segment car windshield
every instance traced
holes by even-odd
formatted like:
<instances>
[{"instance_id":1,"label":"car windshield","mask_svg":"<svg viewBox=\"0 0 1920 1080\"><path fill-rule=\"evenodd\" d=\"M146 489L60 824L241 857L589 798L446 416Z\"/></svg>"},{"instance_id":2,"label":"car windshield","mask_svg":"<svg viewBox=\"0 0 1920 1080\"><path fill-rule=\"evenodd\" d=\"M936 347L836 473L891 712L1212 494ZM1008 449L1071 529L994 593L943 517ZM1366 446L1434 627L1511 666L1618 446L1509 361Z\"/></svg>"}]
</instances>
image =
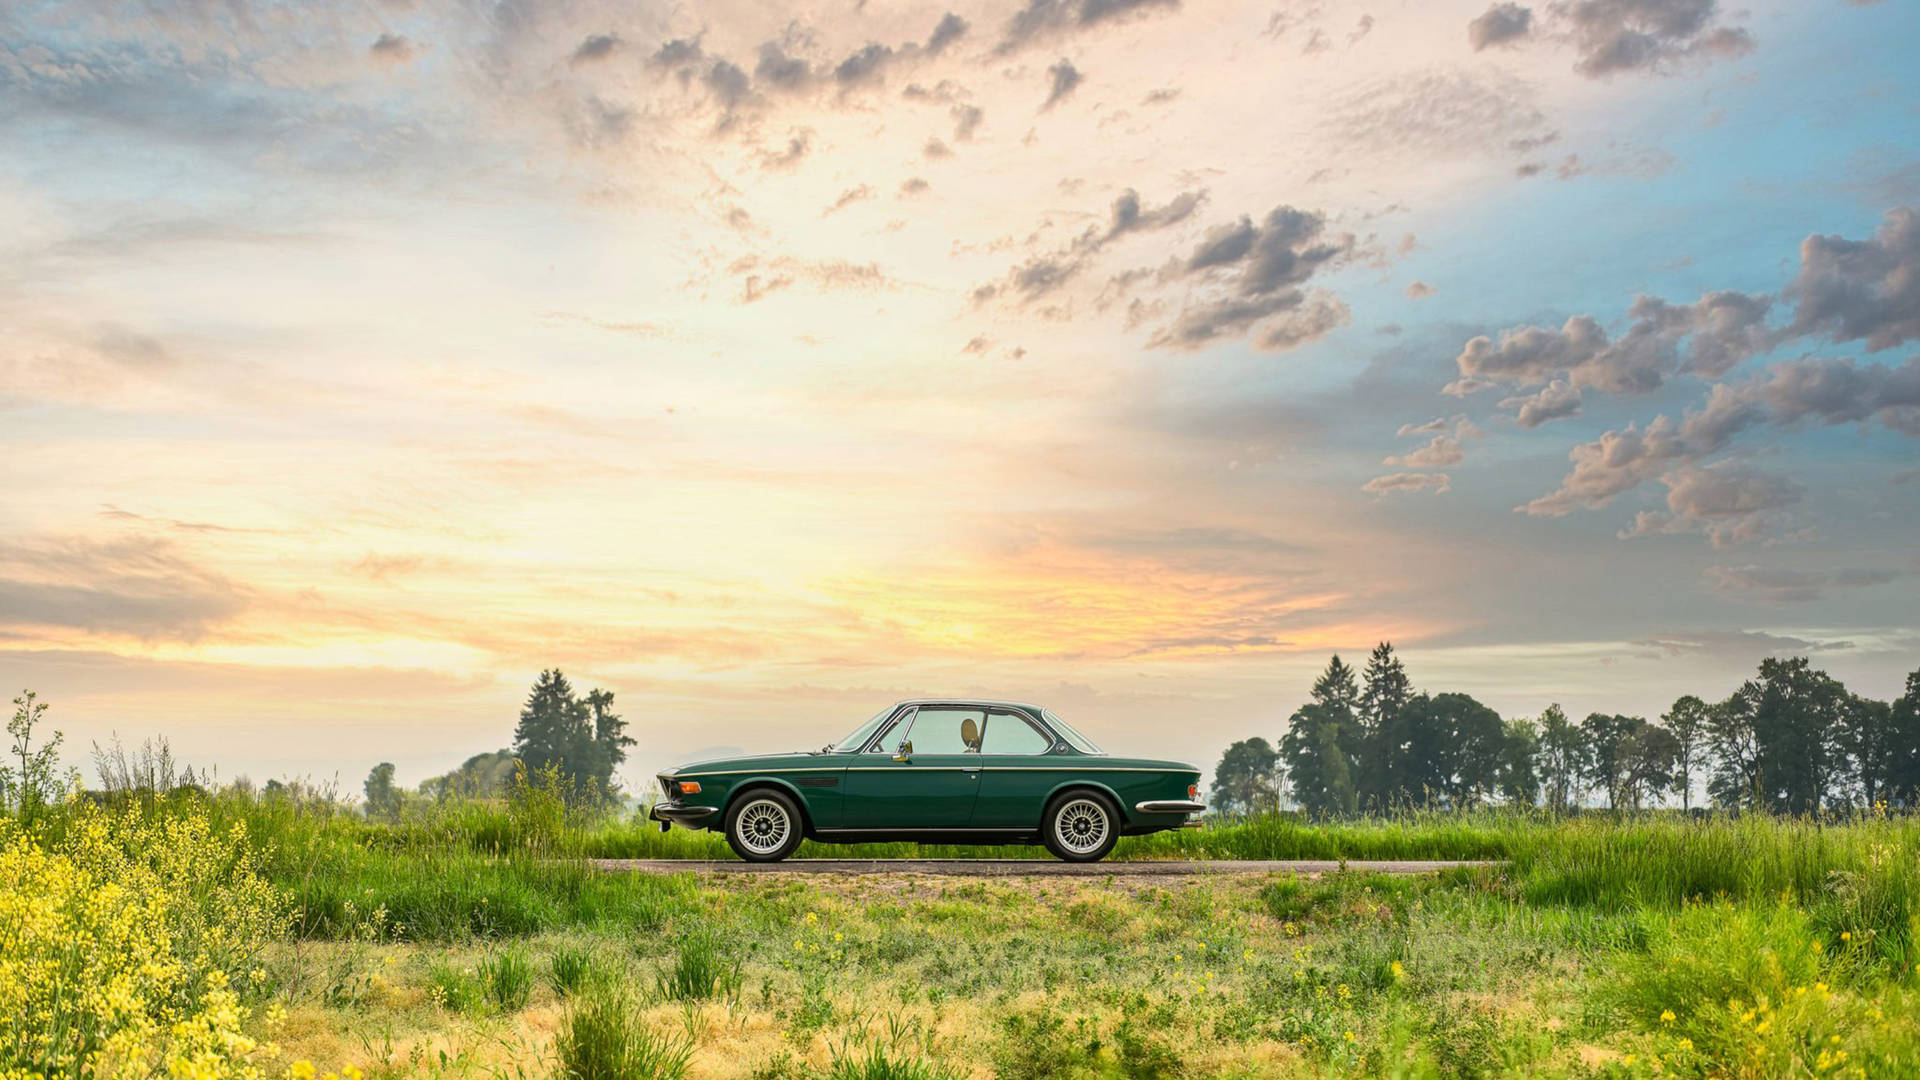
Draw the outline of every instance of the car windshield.
<instances>
[{"instance_id":1,"label":"car windshield","mask_svg":"<svg viewBox=\"0 0 1920 1080\"><path fill-rule=\"evenodd\" d=\"M1086 754L1102 755L1106 753L1090 740L1075 730L1057 715L1048 710L1042 709L1043 717L1049 726L1061 737L1077 750Z\"/></svg>"},{"instance_id":2,"label":"car windshield","mask_svg":"<svg viewBox=\"0 0 1920 1080\"><path fill-rule=\"evenodd\" d=\"M826 752L837 753L857 753L861 747L872 735L876 729L894 713L896 706L888 706L864 722L850 734L826 747Z\"/></svg>"}]
</instances>

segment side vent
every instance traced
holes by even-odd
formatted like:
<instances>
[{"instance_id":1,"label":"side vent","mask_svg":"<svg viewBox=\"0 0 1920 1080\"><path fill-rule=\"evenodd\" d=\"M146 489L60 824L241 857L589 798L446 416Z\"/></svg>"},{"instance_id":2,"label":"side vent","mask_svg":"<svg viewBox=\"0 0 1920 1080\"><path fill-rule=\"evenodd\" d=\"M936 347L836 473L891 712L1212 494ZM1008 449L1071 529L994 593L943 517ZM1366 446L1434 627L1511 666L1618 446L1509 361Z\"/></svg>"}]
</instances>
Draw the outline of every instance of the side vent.
<instances>
[{"instance_id":1,"label":"side vent","mask_svg":"<svg viewBox=\"0 0 1920 1080\"><path fill-rule=\"evenodd\" d=\"M796 786L804 788L826 788L837 787L840 779L838 776L807 776L794 779Z\"/></svg>"}]
</instances>

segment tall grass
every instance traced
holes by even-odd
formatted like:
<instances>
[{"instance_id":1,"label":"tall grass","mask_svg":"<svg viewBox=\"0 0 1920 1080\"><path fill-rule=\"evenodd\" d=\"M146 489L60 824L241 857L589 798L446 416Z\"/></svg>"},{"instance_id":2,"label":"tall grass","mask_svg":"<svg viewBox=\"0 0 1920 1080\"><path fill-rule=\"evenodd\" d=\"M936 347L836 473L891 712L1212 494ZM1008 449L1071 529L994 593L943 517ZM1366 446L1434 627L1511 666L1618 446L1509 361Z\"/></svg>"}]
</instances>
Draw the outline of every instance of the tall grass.
<instances>
[{"instance_id":1,"label":"tall grass","mask_svg":"<svg viewBox=\"0 0 1920 1080\"><path fill-rule=\"evenodd\" d=\"M564 1080L676 1080L685 1075L693 1051L690 1039L659 1036L647 1026L629 989L613 980L591 983L568 1009L554 1043Z\"/></svg>"}]
</instances>

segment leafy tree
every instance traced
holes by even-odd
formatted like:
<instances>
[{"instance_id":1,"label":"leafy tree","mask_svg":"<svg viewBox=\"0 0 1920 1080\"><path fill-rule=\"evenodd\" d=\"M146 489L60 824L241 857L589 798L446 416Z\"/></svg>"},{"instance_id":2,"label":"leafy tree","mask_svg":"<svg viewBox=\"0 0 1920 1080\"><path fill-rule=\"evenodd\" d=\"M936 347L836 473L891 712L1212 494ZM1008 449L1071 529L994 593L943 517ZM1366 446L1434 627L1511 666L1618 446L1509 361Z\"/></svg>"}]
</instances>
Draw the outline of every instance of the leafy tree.
<instances>
[{"instance_id":1,"label":"leafy tree","mask_svg":"<svg viewBox=\"0 0 1920 1080\"><path fill-rule=\"evenodd\" d=\"M1844 763L1843 768L1850 776L1865 805L1871 806L1885 799L1891 769L1898 752L1892 705L1886 703L1849 694L1835 736L1836 748Z\"/></svg>"},{"instance_id":2,"label":"leafy tree","mask_svg":"<svg viewBox=\"0 0 1920 1080\"><path fill-rule=\"evenodd\" d=\"M1616 809L1639 809L1644 794L1672 787L1676 741L1670 732L1639 717L1595 713L1589 716L1583 725L1590 749L1586 777L1607 792L1609 807Z\"/></svg>"},{"instance_id":3,"label":"leafy tree","mask_svg":"<svg viewBox=\"0 0 1920 1080\"><path fill-rule=\"evenodd\" d=\"M1763 765L1761 745L1755 725L1755 717L1761 690L1750 680L1727 699L1711 707L1707 719L1707 742L1714 760L1714 768L1709 778L1708 791L1715 804L1728 809L1754 809L1762 806L1762 785Z\"/></svg>"},{"instance_id":4,"label":"leafy tree","mask_svg":"<svg viewBox=\"0 0 1920 1080\"><path fill-rule=\"evenodd\" d=\"M1278 800L1279 754L1263 737L1257 736L1230 744L1216 768L1209 797L1214 809L1227 814L1247 814L1274 808Z\"/></svg>"},{"instance_id":5,"label":"leafy tree","mask_svg":"<svg viewBox=\"0 0 1920 1080\"><path fill-rule=\"evenodd\" d=\"M1465 694L1444 693L1436 695L1420 694L1410 699L1398 712L1405 739L1393 770L1403 787L1388 794L1395 800L1444 800L1453 807L1469 806L1497 788L1505 732L1498 713Z\"/></svg>"},{"instance_id":6,"label":"leafy tree","mask_svg":"<svg viewBox=\"0 0 1920 1080\"><path fill-rule=\"evenodd\" d=\"M376 765L370 772L363 786L365 795L367 815L372 818L392 821L398 818L401 806L401 793L394 783L395 765L390 762L383 762Z\"/></svg>"},{"instance_id":7,"label":"leafy tree","mask_svg":"<svg viewBox=\"0 0 1920 1080\"><path fill-rule=\"evenodd\" d=\"M1784 813L1807 813L1826 805L1836 793L1844 762L1839 740L1850 697L1840 682L1813 668L1804 656L1784 659L1772 658L1761 661L1753 723L1762 761L1762 794L1768 806Z\"/></svg>"},{"instance_id":8,"label":"leafy tree","mask_svg":"<svg viewBox=\"0 0 1920 1080\"><path fill-rule=\"evenodd\" d=\"M1358 698L1356 714L1359 725L1357 785L1360 795L1369 802L1378 804L1388 801L1394 792L1407 790L1410 786L1401 773L1412 741L1407 730L1406 706L1413 696L1410 681L1389 642L1381 642L1371 651L1364 677L1364 687Z\"/></svg>"},{"instance_id":9,"label":"leafy tree","mask_svg":"<svg viewBox=\"0 0 1920 1080\"><path fill-rule=\"evenodd\" d=\"M1903 696L1891 703L1889 711L1889 742L1891 747L1883 780L1883 789L1889 801L1911 807L1920 805L1920 669L1908 674Z\"/></svg>"},{"instance_id":10,"label":"leafy tree","mask_svg":"<svg viewBox=\"0 0 1920 1080\"><path fill-rule=\"evenodd\" d=\"M1702 699L1693 695L1685 695L1677 699L1661 720L1675 740L1673 775L1673 789L1682 796L1683 809L1690 810L1694 778L1704 770L1709 707Z\"/></svg>"},{"instance_id":11,"label":"leafy tree","mask_svg":"<svg viewBox=\"0 0 1920 1080\"><path fill-rule=\"evenodd\" d=\"M570 791L611 798L618 789L612 777L634 740L624 734L625 722L611 711L614 694L601 690L591 691L584 700L575 696L571 684L558 669L542 671L535 683L515 729L514 752L532 775L556 769Z\"/></svg>"},{"instance_id":12,"label":"leafy tree","mask_svg":"<svg viewBox=\"0 0 1920 1080\"><path fill-rule=\"evenodd\" d=\"M1554 703L1542 714L1539 724L1539 774L1546 797L1547 807L1556 812L1567 812L1579 801L1583 790L1582 781L1587 772L1590 749L1584 732L1569 720L1559 705Z\"/></svg>"},{"instance_id":13,"label":"leafy tree","mask_svg":"<svg viewBox=\"0 0 1920 1080\"><path fill-rule=\"evenodd\" d=\"M1541 787L1537 761L1540 738L1537 723L1530 718L1516 717L1506 722L1498 772L1498 791L1511 805L1532 806L1538 802Z\"/></svg>"},{"instance_id":14,"label":"leafy tree","mask_svg":"<svg viewBox=\"0 0 1920 1080\"><path fill-rule=\"evenodd\" d=\"M492 798L504 796L510 792L518 759L510 748L473 755L451 772L424 780L419 787L420 795L440 801L455 798Z\"/></svg>"},{"instance_id":15,"label":"leafy tree","mask_svg":"<svg viewBox=\"0 0 1920 1080\"><path fill-rule=\"evenodd\" d=\"M1304 811L1321 816L1353 813L1357 802L1346 750L1342 744L1342 729L1348 721L1336 707L1314 701L1303 706L1290 718L1288 731L1280 739L1279 754L1285 763L1293 798Z\"/></svg>"}]
</instances>

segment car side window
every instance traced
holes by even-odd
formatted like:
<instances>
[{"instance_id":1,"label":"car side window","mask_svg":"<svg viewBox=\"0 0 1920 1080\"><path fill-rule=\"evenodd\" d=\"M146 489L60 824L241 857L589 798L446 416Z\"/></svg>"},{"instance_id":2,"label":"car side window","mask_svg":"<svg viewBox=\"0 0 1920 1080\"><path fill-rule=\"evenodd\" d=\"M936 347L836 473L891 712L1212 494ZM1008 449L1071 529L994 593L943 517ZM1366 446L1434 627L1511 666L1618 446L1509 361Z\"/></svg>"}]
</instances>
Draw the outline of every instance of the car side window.
<instances>
[{"instance_id":1,"label":"car side window","mask_svg":"<svg viewBox=\"0 0 1920 1080\"><path fill-rule=\"evenodd\" d=\"M907 737L912 742L914 755L964 754L978 751L985 720L985 709L960 707L920 707Z\"/></svg>"},{"instance_id":2,"label":"car side window","mask_svg":"<svg viewBox=\"0 0 1920 1080\"><path fill-rule=\"evenodd\" d=\"M1022 717L1012 712L996 710L989 714L985 735L983 753L991 755L1019 755L1034 756L1047 754L1052 748L1052 740L1036 729Z\"/></svg>"},{"instance_id":3,"label":"car side window","mask_svg":"<svg viewBox=\"0 0 1920 1080\"><path fill-rule=\"evenodd\" d=\"M902 740L907 738L916 710L908 709L890 722L868 752L875 754L893 754Z\"/></svg>"}]
</instances>

